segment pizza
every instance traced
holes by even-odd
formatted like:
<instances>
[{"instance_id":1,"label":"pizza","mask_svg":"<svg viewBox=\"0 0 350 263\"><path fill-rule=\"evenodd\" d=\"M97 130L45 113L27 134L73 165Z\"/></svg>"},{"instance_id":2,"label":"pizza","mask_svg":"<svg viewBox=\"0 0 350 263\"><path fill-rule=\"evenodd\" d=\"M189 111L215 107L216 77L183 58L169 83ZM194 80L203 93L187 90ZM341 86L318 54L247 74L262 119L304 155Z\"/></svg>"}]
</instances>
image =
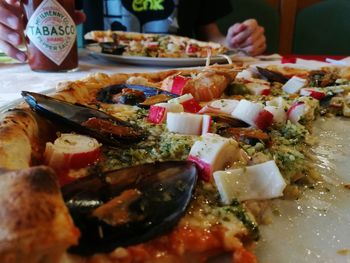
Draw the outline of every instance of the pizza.
<instances>
[{"instance_id":1,"label":"pizza","mask_svg":"<svg viewBox=\"0 0 350 263\"><path fill-rule=\"evenodd\" d=\"M302 195L305 188L317 188L320 180L309 150L313 143L312 124L318 116L349 116L349 98L350 77L348 68L323 68L318 71L283 67L247 68L230 65L214 66L204 68L167 70L161 72L106 75L98 72L83 79L59 84L55 93L48 96L26 91L21 92L26 102L3 114L0 124L1 209L0 262L120 262L204 262L226 252L234 263L258 262L253 249L261 237L258 226L271 221L270 201L278 198L296 200Z\"/></svg>"},{"instance_id":2,"label":"pizza","mask_svg":"<svg viewBox=\"0 0 350 263\"><path fill-rule=\"evenodd\" d=\"M85 35L85 39L94 41L100 43L103 53L108 53L118 55L169 58L206 58L210 55L216 56L217 55L224 54L229 50L224 46L217 43L200 41L186 37L171 35L151 34L131 32L115 31L91 31Z\"/></svg>"}]
</instances>

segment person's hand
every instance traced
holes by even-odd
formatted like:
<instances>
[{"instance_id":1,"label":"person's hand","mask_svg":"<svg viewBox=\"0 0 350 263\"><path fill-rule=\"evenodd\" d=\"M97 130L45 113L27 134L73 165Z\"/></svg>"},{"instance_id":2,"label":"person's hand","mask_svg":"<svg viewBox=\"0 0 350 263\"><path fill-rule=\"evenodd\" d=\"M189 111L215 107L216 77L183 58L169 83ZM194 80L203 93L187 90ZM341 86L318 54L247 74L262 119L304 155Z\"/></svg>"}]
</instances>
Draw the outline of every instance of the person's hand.
<instances>
[{"instance_id":1,"label":"person's hand","mask_svg":"<svg viewBox=\"0 0 350 263\"><path fill-rule=\"evenodd\" d=\"M18 0L0 0L0 50L1 50L11 57L23 62L26 60L26 54L16 48L16 47L22 43L21 31L23 33L23 27L21 19L22 11Z\"/></svg>"},{"instance_id":2,"label":"person's hand","mask_svg":"<svg viewBox=\"0 0 350 263\"><path fill-rule=\"evenodd\" d=\"M266 39L264 33L264 28L260 26L255 19L249 19L241 23L237 23L231 26L228 31L226 38L226 43L229 48L238 48L243 50L250 55L254 56L262 54L266 49Z\"/></svg>"},{"instance_id":3,"label":"person's hand","mask_svg":"<svg viewBox=\"0 0 350 263\"><path fill-rule=\"evenodd\" d=\"M26 53L18 49L18 47L22 42L23 39L22 36L24 28L22 19L23 11L20 5L19 0L0 0L0 49L9 56L22 62L26 61L27 57ZM85 21L85 14L77 10L73 19L75 20L76 24L81 23Z\"/></svg>"}]
</instances>

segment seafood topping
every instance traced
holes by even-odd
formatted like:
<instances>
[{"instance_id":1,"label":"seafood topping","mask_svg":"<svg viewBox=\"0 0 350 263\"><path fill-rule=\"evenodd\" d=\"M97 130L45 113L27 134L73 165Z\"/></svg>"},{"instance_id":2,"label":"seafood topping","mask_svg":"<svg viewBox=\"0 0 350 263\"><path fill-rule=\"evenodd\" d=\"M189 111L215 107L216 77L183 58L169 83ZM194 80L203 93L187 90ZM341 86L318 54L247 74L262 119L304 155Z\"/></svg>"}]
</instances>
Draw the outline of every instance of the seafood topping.
<instances>
[{"instance_id":1,"label":"seafood topping","mask_svg":"<svg viewBox=\"0 0 350 263\"><path fill-rule=\"evenodd\" d=\"M138 105L142 106L149 106L164 102L166 102L173 98L172 96L165 94L161 94L153 96L146 98L143 102Z\"/></svg>"},{"instance_id":2,"label":"seafood topping","mask_svg":"<svg viewBox=\"0 0 350 263\"><path fill-rule=\"evenodd\" d=\"M81 230L81 237L77 246L71 248L71 252L83 255L88 255L96 253L109 252L120 246L127 246L145 242L166 232L176 225L184 213L191 199L193 190L197 179L197 170L193 162L179 161L168 161L159 163L145 164L113 171L100 175L92 175L75 181L62 187L62 194L76 226Z\"/></svg>"},{"instance_id":3,"label":"seafood topping","mask_svg":"<svg viewBox=\"0 0 350 263\"><path fill-rule=\"evenodd\" d=\"M227 128L221 131L220 135L224 136L225 137L233 137L237 140L239 141L243 138L257 139L258 140L266 141L270 139L269 135L261 130L253 128L235 128L231 127L233 128Z\"/></svg>"},{"instance_id":4,"label":"seafood topping","mask_svg":"<svg viewBox=\"0 0 350 263\"><path fill-rule=\"evenodd\" d=\"M218 123L231 127L248 127L249 125L247 123L232 116L227 114L218 114L209 112L205 113L210 116L216 123Z\"/></svg>"},{"instance_id":5,"label":"seafood topping","mask_svg":"<svg viewBox=\"0 0 350 263\"><path fill-rule=\"evenodd\" d=\"M136 130L131 127L117 125L108 120L103 119L99 119L94 117L90 118L86 121L81 123L82 126L87 127L93 130L98 131L103 134L107 136L113 136L123 138L136 138L140 135L139 134Z\"/></svg>"},{"instance_id":6,"label":"seafood topping","mask_svg":"<svg viewBox=\"0 0 350 263\"><path fill-rule=\"evenodd\" d=\"M81 105L72 104L61 100L56 99L37 93L22 91L22 95L31 108L39 114L57 124L61 124L63 129L76 131L91 136L108 145L115 146L120 146L141 140L145 137L145 133L141 128L107 114L101 111Z\"/></svg>"},{"instance_id":7,"label":"seafood topping","mask_svg":"<svg viewBox=\"0 0 350 263\"><path fill-rule=\"evenodd\" d=\"M333 73L320 70L313 70L315 71L311 71L308 77L309 85L309 86L314 87L325 87L335 85L336 80L336 76Z\"/></svg>"},{"instance_id":8,"label":"seafood topping","mask_svg":"<svg viewBox=\"0 0 350 263\"><path fill-rule=\"evenodd\" d=\"M286 77L280 73L272 71L268 69L260 67L256 67L258 71L263 77L267 78L268 81L273 82L278 82L283 84L287 82L289 78Z\"/></svg>"},{"instance_id":9,"label":"seafood topping","mask_svg":"<svg viewBox=\"0 0 350 263\"><path fill-rule=\"evenodd\" d=\"M162 83L162 89L173 92L177 94L182 95L190 93L197 101L210 101L220 97L233 79L230 73L222 71L209 70L205 70L190 78L186 76L178 75L172 75L164 79Z\"/></svg>"},{"instance_id":10,"label":"seafood topping","mask_svg":"<svg viewBox=\"0 0 350 263\"><path fill-rule=\"evenodd\" d=\"M106 87L100 91L98 93L96 97L97 100L104 103L116 103L132 105L145 106L149 106L158 103L167 101L178 96L178 95L162 90L153 87L149 87L140 85L126 84L121 84L119 85L114 85Z\"/></svg>"},{"instance_id":11,"label":"seafood topping","mask_svg":"<svg viewBox=\"0 0 350 263\"><path fill-rule=\"evenodd\" d=\"M126 46L124 45L119 45L114 43L108 42L102 42L104 43L99 43L100 47L102 48L101 52L106 54L121 55L122 55L126 48Z\"/></svg>"},{"instance_id":12,"label":"seafood topping","mask_svg":"<svg viewBox=\"0 0 350 263\"><path fill-rule=\"evenodd\" d=\"M102 48L101 52L103 53L117 55L122 55L125 50L126 50L126 46L120 44L119 38L117 34L112 34L112 36L113 42L105 42L99 43L100 47Z\"/></svg>"},{"instance_id":13,"label":"seafood topping","mask_svg":"<svg viewBox=\"0 0 350 263\"><path fill-rule=\"evenodd\" d=\"M120 104L124 104L135 105L135 104L143 102L146 98L143 92L141 91L136 90L128 88L124 88L121 93L118 93L112 96L112 101L115 103Z\"/></svg>"}]
</instances>

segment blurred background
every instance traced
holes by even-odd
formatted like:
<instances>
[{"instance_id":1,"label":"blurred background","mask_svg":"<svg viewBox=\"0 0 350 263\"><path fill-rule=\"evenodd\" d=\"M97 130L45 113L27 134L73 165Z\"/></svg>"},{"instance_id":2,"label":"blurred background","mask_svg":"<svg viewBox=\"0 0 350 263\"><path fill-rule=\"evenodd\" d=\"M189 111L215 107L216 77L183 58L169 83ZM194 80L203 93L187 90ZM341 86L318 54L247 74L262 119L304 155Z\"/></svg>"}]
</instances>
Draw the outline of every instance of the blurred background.
<instances>
[{"instance_id":1,"label":"blurred background","mask_svg":"<svg viewBox=\"0 0 350 263\"><path fill-rule=\"evenodd\" d=\"M294 54L304 54L315 55L319 54L336 55L350 55L350 0L231 0L233 8L231 14L217 21L221 31L225 33L229 25L234 21L242 21L249 18L256 18L260 25L264 26L267 39L267 53Z\"/></svg>"}]
</instances>

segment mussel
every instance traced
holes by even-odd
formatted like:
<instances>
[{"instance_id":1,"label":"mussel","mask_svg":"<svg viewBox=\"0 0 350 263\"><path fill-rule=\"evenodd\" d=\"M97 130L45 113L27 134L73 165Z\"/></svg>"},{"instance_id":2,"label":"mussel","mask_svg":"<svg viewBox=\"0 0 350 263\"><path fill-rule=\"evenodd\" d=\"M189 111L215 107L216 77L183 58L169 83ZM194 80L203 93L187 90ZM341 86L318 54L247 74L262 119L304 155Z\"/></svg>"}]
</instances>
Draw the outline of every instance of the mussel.
<instances>
[{"instance_id":1,"label":"mussel","mask_svg":"<svg viewBox=\"0 0 350 263\"><path fill-rule=\"evenodd\" d=\"M286 77L285 76L278 72L272 71L268 69L260 67L256 66L258 67L256 67L258 71L263 77L267 78L268 81L273 82L278 82L283 84L287 82L290 79Z\"/></svg>"},{"instance_id":2,"label":"mussel","mask_svg":"<svg viewBox=\"0 0 350 263\"><path fill-rule=\"evenodd\" d=\"M213 120L217 123L223 124L229 127L249 127L250 125L244 122L229 115L224 114L220 114L208 112L207 111L206 115L210 115Z\"/></svg>"},{"instance_id":3,"label":"mussel","mask_svg":"<svg viewBox=\"0 0 350 263\"><path fill-rule=\"evenodd\" d=\"M103 42L99 44L101 48L101 52L107 54L118 55L122 55L126 48L126 47L127 46L123 45L116 44L112 42Z\"/></svg>"},{"instance_id":4,"label":"mussel","mask_svg":"<svg viewBox=\"0 0 350 263\"><path fill-rule=\"evenodd\" d=\"M186 161L170 161L140 165L109 172L102 175L93 175L79 179L70 184L63 186L61 190L66 204L76 225L81 230L81 237L77 246L71 248L71 253L86 255L97 253L109 252L120 246L128 246L147 241L165 233L176 225L185 212L191 198L197 179L197 170L194 163Z\"/></svg>"},{"instance_id":5,"label":"mussel","mask_svg":"<svg viewBox=\"0 0 350 263\"><path fill-rule=\"evenodd\" d=\"M147 107L156 103L165 102L170 99L178 97L178 95L159 89L152 87L145 86L141 85L125 84L119 84L106 87L99 91L96 97L97 100L104 103L117 103Z\"/></svg>"},{"instance_id":6,"label":"mussel","mask_svg":"<svg viewBox=\"0 0 350 263\"><path fill-rule=\"evenodd\" d=\"M22 95L31 108L39 114L55 123L60 124L75 131L86 134L99 140L100 141L112 146L123 146L121 145L141 141L145 136L145 132L140 128L98 110L81 105L73 104L44 95L32 92L22 91Z\"/></svg>"},{"instance_id":7,"label":"mussel","mask_svg":"<svg viewBox=\"0 0 350 263\"><path fill-rule=\"evenodd\" d=\"M329 72L321 70L315 70L311 71L308 77L309 86L314 87L325 87L329 86L336 85L337 76L332 72Z\"/></svg>"},{"instance_id":8,"label":"mussel","mask_svg":"<svg viewBox=\"0 0 350 263\"><path fill-rule=\"evenodd\" d=\"M218 134L224 137L228 137L228 138L232 137L238 141L243 141L251 145L254 145L259 142L263 142L268 143L270 139L270 136L266 133L261 130L253 128L239 127L229 127L227 128L219 129Z\"/></svg>"},{"instance_id":9,"label":"mussel","mask_svg":"<svg viewBox=\"0 0 350 263\"><path fill-rule=\"evenodd\" d=\"M118 34L113 33L112 36L113 42L103 42L99 43L100 47L102 48L101 52L103 53L117 55L122 55L125 50L126 50L127 46L125 45L120 44L120 42Z\"/></svg>"}]
</instances>

